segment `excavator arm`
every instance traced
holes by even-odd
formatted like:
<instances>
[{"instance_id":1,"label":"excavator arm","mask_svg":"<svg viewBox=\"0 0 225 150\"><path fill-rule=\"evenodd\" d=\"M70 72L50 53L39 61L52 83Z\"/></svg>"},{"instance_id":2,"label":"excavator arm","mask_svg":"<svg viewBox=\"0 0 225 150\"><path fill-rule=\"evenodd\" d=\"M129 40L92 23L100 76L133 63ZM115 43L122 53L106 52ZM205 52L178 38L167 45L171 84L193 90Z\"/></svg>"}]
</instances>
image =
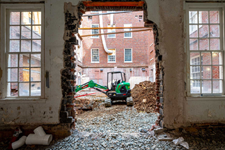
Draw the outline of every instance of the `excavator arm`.
<instances>
[{"instance_id":1,"label":"excavator arm","mask_svg":"<svg viewBox=\"0 0 225 150\"><path fill-rule=\"evenodd\" d=\"M100 85L96 83L92 80L84 84L76 86L75 92L77 92L84 89L88 88L92 88L105 94L107 93L99 89L108 90L108 88L104 86Z\"/></svg>"}]
</instances>

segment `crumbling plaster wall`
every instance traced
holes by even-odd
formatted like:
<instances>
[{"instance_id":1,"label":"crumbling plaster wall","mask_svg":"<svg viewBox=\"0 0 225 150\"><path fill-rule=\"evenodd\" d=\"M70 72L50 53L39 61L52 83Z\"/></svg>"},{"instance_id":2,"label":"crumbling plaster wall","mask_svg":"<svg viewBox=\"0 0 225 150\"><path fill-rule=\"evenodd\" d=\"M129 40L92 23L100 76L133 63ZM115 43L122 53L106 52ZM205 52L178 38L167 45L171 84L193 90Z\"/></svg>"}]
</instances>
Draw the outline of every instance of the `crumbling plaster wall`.
<instances>
[{"instance_id":1,"label":"crumbling plaster wall","mask_svg":"<svg viewBox=\"0 0 225 150\"><path fill-rule=\"evenodd\" d=\"M183 0L146 0L148 11L148 19L154 22L158 25L159 35L159 49L162 56L164 71L164 82L163 80L164 90L163 96L164 98L164 126L170 128L179 127L188 123L201 122L208 122L217 120L220 121L224 121L223 113L222 109L224 109L223 101L217 101L215 102L209 99L208 101L187 101L185 93L185 80L186 76L185 71L185 61L186 63L185 51L184 15ZM0 100L0 125L15 124L52 124L59 123L59 114L62 96L61 93L61 76L60 71L63 67L63 53L64 43L63 39L65 19L64 10L64 2L72 2L74 6L81 0L45 0L45 68L50 74L50 88L45 88L45 99L41 100L30 100L12 101ZM24 0L3 0L6 2L27 2ZM210 113L218 117L209 117ZM217 110L219 106L223 106L220 110Z\"/></svg>"}]
</instances>

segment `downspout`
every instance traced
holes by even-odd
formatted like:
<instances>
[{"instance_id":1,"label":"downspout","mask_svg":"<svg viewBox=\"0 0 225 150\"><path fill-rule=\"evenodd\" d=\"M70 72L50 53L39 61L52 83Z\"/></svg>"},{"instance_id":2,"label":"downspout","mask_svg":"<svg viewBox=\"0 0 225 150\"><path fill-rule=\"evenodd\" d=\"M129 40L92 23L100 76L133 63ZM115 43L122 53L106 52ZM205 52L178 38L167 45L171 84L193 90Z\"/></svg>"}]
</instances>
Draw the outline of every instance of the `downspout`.
<instances>
[{"instance_id":1,"label":"downspout","mask_svg":"<svg viewBox=\"0 0 225 150\"><path fill-rule=\"evenodd\" d=\"M105 51L107 51L105 52L111 54L114 52L110 50L107 48L107 47L104 35L101 35L102 41L103 46ZM99 15L100 24L100 28L104 28L103 27L103 19L102 15ZM104 32L103 29L101 29L101 34L105 33ZM101 11L100 13L102 13Z\"/></svg>"}]
</instances>

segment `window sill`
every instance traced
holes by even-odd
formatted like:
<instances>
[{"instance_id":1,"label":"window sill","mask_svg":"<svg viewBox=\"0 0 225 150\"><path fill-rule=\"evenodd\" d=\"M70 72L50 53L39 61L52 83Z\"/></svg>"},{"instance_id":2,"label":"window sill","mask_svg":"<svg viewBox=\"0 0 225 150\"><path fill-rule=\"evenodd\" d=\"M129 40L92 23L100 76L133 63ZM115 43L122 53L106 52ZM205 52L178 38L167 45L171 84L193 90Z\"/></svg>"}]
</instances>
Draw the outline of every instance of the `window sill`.
<instances>
[{"instance_id":1,"label":"window sill","mask_svg":"<svg viewBox=\"0 0 225 150\"><path fill-rule=\"evenodd\" d=\"M220 95L222 96L207 96L209 97L205 96L206 97L198 96L186 97L187 101L225 101L225 95Z\"/></svg>"},{"instance_id":2,"label":"window sill","mask_svg":"<svg viewBox=\"0 0 225 150\"><path fill-rule=\"evenodd\" d=\"M3 98L5 99L0 99L0 103L46 103L46 99L36 98Z\"/></svg>"}]
</instances>

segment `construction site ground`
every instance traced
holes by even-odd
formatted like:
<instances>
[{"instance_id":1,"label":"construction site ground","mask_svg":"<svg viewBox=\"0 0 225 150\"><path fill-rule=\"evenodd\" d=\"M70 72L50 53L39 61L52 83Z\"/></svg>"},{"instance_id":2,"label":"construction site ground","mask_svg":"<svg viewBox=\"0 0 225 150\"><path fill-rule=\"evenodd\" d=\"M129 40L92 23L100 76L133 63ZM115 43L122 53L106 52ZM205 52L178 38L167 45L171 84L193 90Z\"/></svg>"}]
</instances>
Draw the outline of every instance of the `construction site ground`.
<instances>
[{"instance_id":1,"label":"construction site ground","mask_svg":"<svg viewBox=\"0 0 225 150\"><path fill-rule=\"evenodd\" d=\"M196 150L225 150L225 128L219 129L211 127L207 128L190 128L171 130L165 128L163 129L155 125L155 121L157 120L159 114L155 112L155 106L154 83L147 82L145 81L135 86L132 94L134 101L134 107L126 106L126 103L120 101L113 103L112 107L105 107L104 102L105 96L101 94L92 95L93 94L77 98L76 108L77 110L76 121L76 125L72 135L64 139L60 140L53 139L50 145L46 146L31 145L27 146L27 145L22 146L19 150L30 150L36 149L40 150L44 149L49 150L72 150L76 149L81 150L109 150L113 149L118 150L181 150L189 149ZM0 147L3 149L7 149L8 143L0 142ZM183 139L183 141L179 142L178 138Z\"/></svg>"}]
</instances>

